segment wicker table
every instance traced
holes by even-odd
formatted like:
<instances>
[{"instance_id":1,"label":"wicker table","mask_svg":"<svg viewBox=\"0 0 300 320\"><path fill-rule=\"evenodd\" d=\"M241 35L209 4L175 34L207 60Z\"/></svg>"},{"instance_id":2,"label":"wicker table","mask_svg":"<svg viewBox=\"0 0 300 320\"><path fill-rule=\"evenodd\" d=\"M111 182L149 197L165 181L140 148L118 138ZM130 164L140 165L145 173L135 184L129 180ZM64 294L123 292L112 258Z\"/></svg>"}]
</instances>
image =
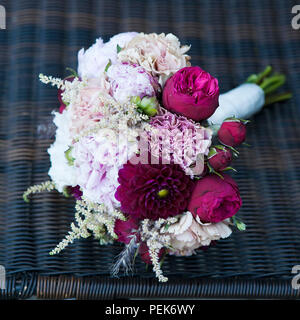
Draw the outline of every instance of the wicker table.
<instances>
[{"instance_id":1,"label":"wicker table","mask_svg":"<svg viewBox=\"0 0 300 320\"><path fill-rule=\"evenodd\" d=\"M130 0L126 1L38 0L2 0L7 12L7 30L0 30L0 80L0 113L0 265L5 266L7 275L7 290L1 292L3 297L24 298L36 295L40 298L188 297L267 297L288 298L300 296L298 291L291 288L292 267L300 263L300 106L300 30L293 30L291 25L293 1L244 0L226 1L213 0L201 1ZM48 179L49 159L46 150L53 140L37 133L37 127L50 121L50 111L58 106L55 90L38 82L38 73L64 76L66 66L76 68L76 53L82 47L89 47L100 34L107 40L112 34L130 30L149 32L173 32L185 43L191 43L192 64L198 64L218 78L223 92L241 83L251 73L259 71L269 64L288 76L287 88L293 92L294 98L287 103L267 108L254 118L249 127L247 139L252 148L243 148L235 166L239 173L235 177L239 185L244 203L240 215L249 227L246 233L235 232L231 238L219 242L217 246L188 259L169 257L163 267L171 282L159 285L150 271L146 271L144 265L138 260L134 275L117 280L109 278L109 267L114 257L120 250L119 246L100 247L96 241L89 239L75 243L58 256L49 256L48 252L64 237L73 218L73 202L56 193L36 195L29 205L23 202L22 193L28 186Z\"/></svg>"}]
</instances>

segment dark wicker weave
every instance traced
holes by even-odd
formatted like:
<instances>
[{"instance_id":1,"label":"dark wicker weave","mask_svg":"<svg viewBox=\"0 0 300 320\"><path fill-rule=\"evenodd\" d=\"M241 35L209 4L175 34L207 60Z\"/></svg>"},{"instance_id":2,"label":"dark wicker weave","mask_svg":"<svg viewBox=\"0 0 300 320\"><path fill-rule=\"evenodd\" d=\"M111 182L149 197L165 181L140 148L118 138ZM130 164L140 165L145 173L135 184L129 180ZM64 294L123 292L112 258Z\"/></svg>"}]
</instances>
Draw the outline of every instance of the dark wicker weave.
<instances>
[{"instance_id":1,"label":"dark wicker weave","mask_svg":"<svg viewBox=\"0 0 300 320\"><path fill-rule=\"evenodd\" d=\"M0 97L1 101L0 118L0 265L5 265L8 277L6 291L1 292L4 298L26 298L36 294L42 298L190 297L269 297L286 298L299 296L299 292L291 287L291 268L300 262L300 91L300 31L291 28L291 8L298 1L266 0L199 1L131 0L108 1L92 0L1 0L7 11L7 30L0 30ZM118 280L109 278L109 266L120 249L119 245L102 247L92 239L78 241L58 256L49 256L48 252L65 236L73 219L73 202L55 192L36 195L29 205L23 202L22 193L28 186L48 180L49 157L46 150L53 140L37 134L37 126L51 120L50 111L58 106L55 89L38 83L39 72L61 77L66 75L64 67L76 68L77 52L81 47L89 47L100 34L107 40L112 34L130 30L149 32L173 32L186 44L192 43L191 52L193 64L198 64L218 78L223 92L241 83L251 73L259 71L269 64L287 75L287 88L295 95L291 101L267 108L254 118L248 128L248 142L252 148L242 148L240 157L234 164L239 173L234 176L239 185L244 203L239 215L248 225L247 233L236 232L228 239L219 242L216 246L195 256L184 258L168 257L163 268L171 281L166 284L159 284L151 271L147 271L139 260L133 277L125 277Z\"/></svg>"}]
</instances>

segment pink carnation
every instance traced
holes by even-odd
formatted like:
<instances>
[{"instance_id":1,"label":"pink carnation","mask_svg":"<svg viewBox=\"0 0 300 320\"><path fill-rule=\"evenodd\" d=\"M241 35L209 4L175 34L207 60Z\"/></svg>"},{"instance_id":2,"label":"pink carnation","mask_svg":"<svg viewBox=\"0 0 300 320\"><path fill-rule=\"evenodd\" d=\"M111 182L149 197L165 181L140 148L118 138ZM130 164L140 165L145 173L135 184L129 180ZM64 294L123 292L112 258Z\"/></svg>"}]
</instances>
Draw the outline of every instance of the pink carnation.
<instances>
[{"instance_id":1,"label":"pink carnation","mask_svg":"<svg viewBox=\"0 0 300 320\"><path fill-rule=\"evenodd\" d=\"M178 116L167 111L162 110L162 114L152 118L150 124L159 131L151 134L151 152L155 157L159 157L159 153L163 159L180 165L187 174L192 174L190 167L196 163L197 157L199 155L207 155L211 144L212 135L212 131L210 130L195 124L182 116Z\"/></svg>"}]
</instances>

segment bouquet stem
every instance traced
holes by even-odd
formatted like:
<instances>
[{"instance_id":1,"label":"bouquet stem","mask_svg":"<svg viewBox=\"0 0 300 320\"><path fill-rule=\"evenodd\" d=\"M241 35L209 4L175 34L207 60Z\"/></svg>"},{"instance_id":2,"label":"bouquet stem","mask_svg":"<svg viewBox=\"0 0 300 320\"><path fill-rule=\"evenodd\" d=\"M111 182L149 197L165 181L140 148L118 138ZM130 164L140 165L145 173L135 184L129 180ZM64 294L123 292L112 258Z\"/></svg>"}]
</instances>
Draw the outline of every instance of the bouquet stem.
<instances>
[{"instance_id":1,"label":"bouquet stem","mask_svg":"<svg viewBox=\"0 0 300 320\"><path fill-rule=\"evenodd\" d=\"M264 106L283 101L290 99L293 95L289 92L277 94L274 95L273 93L282 86L283 86L286 81L285 75L277 73L271 75L272 71L272 66L267 66L262 72L258 74L254 74L250 75L246 81L246 83L253 83L261 87L265 94L265 102Z\"/></svg>"}]
</instances>

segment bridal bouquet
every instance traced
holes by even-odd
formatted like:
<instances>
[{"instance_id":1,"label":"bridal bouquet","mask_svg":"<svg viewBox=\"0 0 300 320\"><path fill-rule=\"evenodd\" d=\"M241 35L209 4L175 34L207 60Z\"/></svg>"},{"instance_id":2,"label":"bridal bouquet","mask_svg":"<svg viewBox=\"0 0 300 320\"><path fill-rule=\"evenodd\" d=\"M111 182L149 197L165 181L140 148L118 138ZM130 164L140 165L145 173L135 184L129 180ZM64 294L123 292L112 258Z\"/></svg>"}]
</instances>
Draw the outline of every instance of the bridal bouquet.
<instances>
[{"instance_id":1,"label":"bridal bouquet","mask_svg":"<svg viewBox=\"0 0 300 320\"><path fill-rule=\"evenodd\" d=\"M251 75L244 84L224 94L219 95L218 80L198 66L192 66L188 54L189 46L181 45L177 37L172 34L149 34L131 32L115 35L106 43L100 38L87 50L81 49L78 54L78 71L63 79L40 75L41 82L58 87L59 112L53 111L54 123L57 127L55 140L48 150L51 162L49 173L51 180L31 187L24 194L24 200L28 202L28 196L33 193L55 189L68 197L72 196L76 199L75 220L68 235L50 254L58 253L76 239L93 236L103 245L117 241L125 245L112 267L112 274L117 275L121 268L127 273L131 269L138 254L145 263L151 264L159 281L167 281L160 268L165 255L187 256L230 236L234 227L245 231L245 225L236 215L242 204L237 184L226 172L234 169L230 163L240 153L236 148L245 141L247 119L267 104L288 99L290 94L273 94L286 81L282 74L271 74L272 68L268 67L261 73Z\"/></svg>"}]
</instances>

